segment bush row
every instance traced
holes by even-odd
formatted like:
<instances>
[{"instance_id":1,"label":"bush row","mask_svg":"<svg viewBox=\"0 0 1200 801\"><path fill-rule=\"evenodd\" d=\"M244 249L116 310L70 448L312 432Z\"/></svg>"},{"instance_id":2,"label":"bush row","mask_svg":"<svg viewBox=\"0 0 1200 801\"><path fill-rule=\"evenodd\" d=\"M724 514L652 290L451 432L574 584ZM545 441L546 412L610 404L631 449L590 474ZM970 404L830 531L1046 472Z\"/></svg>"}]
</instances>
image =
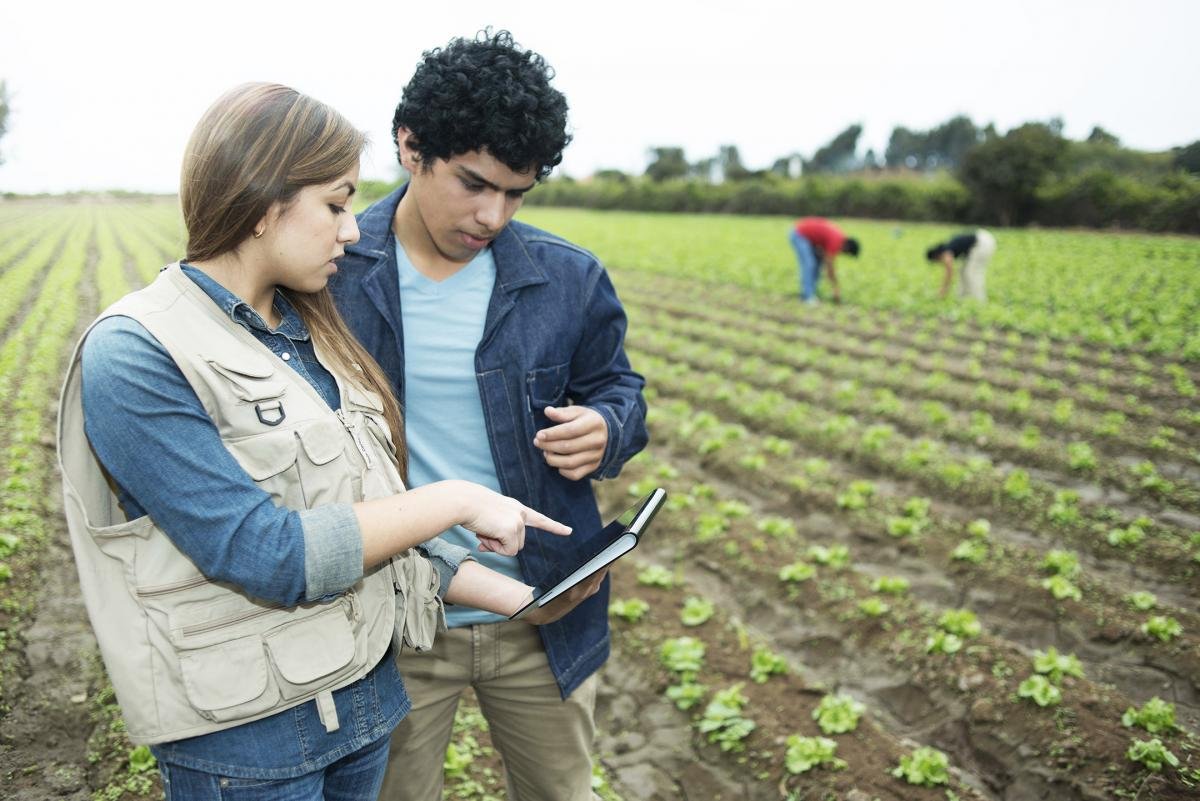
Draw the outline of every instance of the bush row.
<instances>
[{"instance_id":1,"label":"bush row","mask_svg":"<svg viewBox=\"0 0 1200 801\"><path fill-rule=\"evenodd\" d=\"M789 181L772 177L714 184L691 180L673 180L656 183L645 178L573 180L550 180L528 195L527 202L534 205L641 211L848 217L991 224L999 222L982 213L970 192L953 176L943 174L932 176L813 176ZM1059 178L1038 188L1033 222L1043 225L1138 229L1200 234L1200 178L1178 173L1152 179L1136 179L1096 169Z\"/></svg>"}]
</instances>

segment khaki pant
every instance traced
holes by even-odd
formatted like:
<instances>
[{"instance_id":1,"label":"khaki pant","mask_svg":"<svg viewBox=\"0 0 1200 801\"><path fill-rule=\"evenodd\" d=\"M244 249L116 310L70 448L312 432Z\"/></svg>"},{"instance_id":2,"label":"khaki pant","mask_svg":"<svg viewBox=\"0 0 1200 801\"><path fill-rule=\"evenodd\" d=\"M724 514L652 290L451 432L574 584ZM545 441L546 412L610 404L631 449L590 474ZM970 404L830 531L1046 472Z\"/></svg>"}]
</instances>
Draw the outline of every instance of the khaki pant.
<instances>
[{"instance_id":1,"label":"khaki pant","mask_svg":"<svg viewBox=\"0 0 1200 801\"><path fill-rule=\"evenodd\" d=\"M983 229L977 229L976 234L976 244L968 253L962 267L959 288L959 297L970 298L980 301L986 301L986 269L996 250L996 241L991 233Z\"/></svg>"},{"instance_id":2,"label":"khaki pant","mask_svg":"<svg viewBox=\"0 0 1200 801\"><path fill-rule=\"evenodd\" d=\"M439 634L433 649L421 655L406 651L396 660L414 707L392 735L389 763L380 797L381 801L441 801L444 757L451 738L453 722L460 695L469 686L474 689L488 723L492 741L505 763L508 801L591 801L591 754L594 732L594 708L597 678L593 674L564 701L561 697L536 628L521 621L460 627Z\"/></svg>"}]
</instances>

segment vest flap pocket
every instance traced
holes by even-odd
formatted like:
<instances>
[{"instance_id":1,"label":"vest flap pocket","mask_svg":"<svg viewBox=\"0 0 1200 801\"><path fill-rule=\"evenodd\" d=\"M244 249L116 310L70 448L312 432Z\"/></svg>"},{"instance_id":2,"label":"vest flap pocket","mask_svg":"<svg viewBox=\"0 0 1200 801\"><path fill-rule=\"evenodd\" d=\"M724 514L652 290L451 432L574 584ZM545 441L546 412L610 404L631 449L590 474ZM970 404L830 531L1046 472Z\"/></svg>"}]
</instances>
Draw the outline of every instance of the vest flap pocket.
<instances>
[{"instance_id":1,"label":"vest flap pocket","mask_svg":"<svg viewBox=\"0 0 1200 801\"><path fill-rule=\"evenodd\" d=\"M314 616L277 627L264 637L276 667L283 678L293 685L306 685L347 667L355 657L355 639L344 603L338 603Z\"/></svg>"},{"instance_id":2,"label":"vest flap pocket","mask_svg":"<svg viewBox=\"0 0 1200 801\"><path fill-rule=\"evenodd\" d=\"M302 429L297 429L297 434L302 442L305 453L310 461L316 465L322 465L331 461L344 452L345 444L345 436L343 427L334 420L326 419L307 425Z\"/></svg>"},{"instance_id":3,"label":"vest flap pocket","mask_svg":"<svg viewBox=\"0 0 1200 801\"><path fill-rule=\"evenodd\" d=\"M225 379L236 397L246 402L257 402L280 397L285 393L287 386L286 382L275 377L275 371L266 361L249 352L233 357L222 355L216 358L206 356L206 361L212 369Z\"/></svg>"},{"instance_id":4,"label":"vest flap pocket","mask_svg":"<svg viewBox=\"0 0 1200 801\"><path fill-rule=\"evenodd\" d=\"M260 482L279 474L295 464L298 450L297 435L290 429L259 434L237 440L229 440L224 443L238 462L254 480Z\"/></svg>"},{"instance_id":5,"label":"vest flap pocket","mask_svg":"<svg viewBox=\"0 0 1200 801\"><path fill-rule=\"evenodd\" d=\"M369 392L360 387L352 381L346 381L346 395L349 402L354 405L372 410L380 414L383 414L383 404L378 394L374 392Z\"/></svg>"},{"instance_id":6,"label":"vest flap pocket","mask_svg":"<svg viewBox=\"0 0 1200 801\"><path fill-rule=\"evenodd\" d=\"M185 690L189 700L196 709L209 712L216 712L245 704L262 696L268 687L268 668L262 638L256 634L235 639L193 651L184 651L179 654L181 670Z\"/></svg>"}]
</instances>

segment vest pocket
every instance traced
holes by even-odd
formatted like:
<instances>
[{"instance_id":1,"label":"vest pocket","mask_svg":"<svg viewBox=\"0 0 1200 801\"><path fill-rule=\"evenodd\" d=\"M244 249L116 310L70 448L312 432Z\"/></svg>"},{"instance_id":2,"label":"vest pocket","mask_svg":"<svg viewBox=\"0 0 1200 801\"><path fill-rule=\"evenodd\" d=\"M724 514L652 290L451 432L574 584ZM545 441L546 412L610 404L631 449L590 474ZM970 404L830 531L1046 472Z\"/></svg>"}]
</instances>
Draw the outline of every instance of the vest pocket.
<instances>
[{"instance_id":1,"label":"vest pocket","mask_svg":"<svg viewBox=\"0 0 1200 801\"><path fill-rule=\"evenodd\" d=\"M219 723L250 717L282 704L336 686L340 680L353 674L365 657L355 638L359 616L356 596L352 592L331 603L287 609L253 606L238 598L215 605L216 617L190 610L186 622L181 615L173 616L172 631L187 700L202 717Z\"/></svg>"},{"instance_id":2,"label":"vest pocket","mask_svg":"<svg viewBox=\"0 0 1200 801\"><path fill-rule=\"evenodd\" d=\"M291 699L313 692L355 669L356 644L351 621L354 611L350 595L326 610L308 618L284 624L269 631L263 638L279 676L280 693L284 699Z\"/></svg>"},{"instance_id":3,"label":"vest pocket","mask_svg":"<svg viewBox=\"0 0 1200 801\"><path fill-rule=\"evenodd\" d=\"M340 424L334 419L321 419L293 428L266 432L236 440L229 440L224 443L238 462L260 487L272 495L278 505L293 510L303 510L330 503L358 500L350 486L351 474L339 457L345 457L346 436Z\"/></svg>"},{"instance_id":4,"label":"vest pocket","mask_svg":"<svg viewBox=\"0 0 1200 801\"><path fill-rule=\"evenodd\" d=\"M236 358L226 355L206 360L210 367L225 380L226 384L236 397L243 401L251 403L282 397L288 385L282 380L274 377L274 369L264 361L248 354L240 354Z\"/></svg>"},{"instance_id":5,"label":"vest pocket","mask_svg":"<svg viewBox=\"0 0 1200 801\"><path fill-rule=\"evenodd\" d=\"M180 652L179 657L184 689L189 702L204 717L217 723L252 716L269 709L278 703L279 695L277 688L269 681L269 671L262 636L252 634L191 651Z\"/></svg>"}]
</instances>

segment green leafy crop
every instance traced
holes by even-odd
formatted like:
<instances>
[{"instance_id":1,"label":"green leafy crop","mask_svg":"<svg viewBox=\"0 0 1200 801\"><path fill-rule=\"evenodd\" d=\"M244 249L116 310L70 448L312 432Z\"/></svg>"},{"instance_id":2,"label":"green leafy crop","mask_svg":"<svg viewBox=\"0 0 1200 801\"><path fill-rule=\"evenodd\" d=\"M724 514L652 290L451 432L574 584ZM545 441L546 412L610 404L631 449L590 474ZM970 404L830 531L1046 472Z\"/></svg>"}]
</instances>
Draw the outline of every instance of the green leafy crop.
<instances>
[{"instance_id":1,"label":"green leafy crop","mask_svg":"<svg viewBox=\"0 0 1200 801\"><path fill-rule=\"evenodd\" d=\"M685 710L689 709L702 701L707 691L706 686L686 680L677 685L669 686L666 691L667 697L674 702L678 709Z\"/></svg>"},{"instance_id":2,"label":"green leafy crop","mask_svg":"<svg viewBox=\"0 0 1200 801\"><path fill-rule=\"evenodd\" d=\"M1018 697L1030 699L1040 707L1054 706L1059 704L1062 699L1061 691L1050 682L1044 675L1034 674L1020 683L1018 687Z\"/></svg>"},{"instance_id":3,"label":"green leafy crop","mask_svg":"<svg viewBox=\"0 0 1200 801\"><path fill-rule=\"evenodd\" d=\"M812 545L807 552L807 557L816 563L837 569L847 566L850 560L848 548L843 545L824 546L820 545Z\"/></svg>"},{"instance_id":4,"label":"green leafy crop","mask_svg":"<svg viewBox=\"0 0 1200 801\"><path fill-rule=\"evenodd\" d=\"M874 580L871 586L872 591L882 593L898 595L906 593L910 587L910 583L906 578L895 576L882 576Z\"/></svg>"},{"instance_id":5,"label":"green leafy crop","mask_svg":"<svg viewBox=\"0 0 1200 801\"><path fill-rule=\"evenodd\" d=\"M650 565L640 570L637 575L637 580L640 584L665 588L670 588L674 586L675 582L674 577L671 571L659 565Z\"/></svg>"},{"instance_id":6,"label":"green leafy crop","mask_svg":"<svg viewBox=\"0 0 1200 801\"><path fill-rule=\"evenodd\" d=\"M1169 731L1176 728L1174 705L1154 696L1139 709L1130 706L1122 716L1122 724L1127 727L1139 726L1152 734Z\"/></svg>"},{"instance_id":7,"label":"green leafy crop","mask_svg":"<svg viewBox=\"0 0 1200 801\"><path fill-rule=\"evenodd\" d=\"M956 635L940 630L934 630L926 640L925 649L927 653L932 653L953 654L961 650L963 643L962 639Z\"/></svg>"},{"instance_id":8,"label":"green leafy crop","mask_svg":"<svg viewBox=\"0 0 1200 801\"><path fill-rule=\"evenodd\" d=\"M938 624L941 629L947 633L956 635L962 638L969 638L977 636L981 633L981 626L974 612L966 609L958 609L945 611L939 619Z\"/></svg>"},{"instance_id":9,"label":"green leafy crop","mask_svg":"<svg viewBox=\"0 0 1200 801\"><path fill-rule=\"evenodd\" d=\"M1060 654L1055 647L1051 646L1045 652L1035 651L1033 660L1034 668L1037 673L1046 675L1050 682L1056 685L1060 684L1063 677L1068 675L1078 678L1084 677L1081 663L1074 654Z\"/></svg>"},{"instance_id":10,"label":"green leafy crop","mask_svg":"<svg viewBox=\"0 0 1200 801\"><path fill-rule=\"evenodd\" d=\"M1133 608L1139 611L1149 611L1155 608L1157 604L1157 598L1154 594L1147 591L1135 591L1124 596L1124 600Z\"/></svg>"},{"instance_id":11,"label":"green leafy crop","mask_svg":"<svg viewBox=\"0 0 1200 801\"><path fill-rule=\"evenodd\" d=\"M892 776L903 779L909 784L921 786L931 786L949 783L949 759L943 752L925 745L914 750L912 754L901 756L899 766L892 770Z\"/></svg>"},{"instance_id":12,"label":"green leafy crop","mask_svg":"<svg viewBox=\"0 0 1200 801\"><path fill-rule=\"evenodd\" d=\"M755 683L762 684L766 682L771 675L786 674L788 670L786 659L764 647L759 647L753 653L751 659L750 677Z\"/></svg>"},{"instance_id":13,"label":"green leafy crop","mask_svg":"<svg viewBox=\"0 0 1200 801\"><path fill-rule=\"evenodd\" d=\"M1072 599L1078 601L1082 599L1082 591L1068 579L1061 575L1054 575L1043 580L1041 584L1043 588L1049 590L1057 600Z\"/></svg>"},{"instance_id":14,"label":"green leafy crop","mask_svg":"<svg viewBox=\"0 0 1200 801\"><path fill-rule=\"evenodd\" d=\"M1154 738L1148 741L1134 740L1127 751L1127 757L1132 761L1141 763L1152 772L1161 772L1164 765L1179 767L1179 760L1172 752L1168 750L1158 738Z\"/></svg>"},{"instance_id":15,"label":"green leafy crop","mask_svg":"<svg viewBox=\"0 0 1200 801\"><path fill-rule=\"evenodd\" d=\"M876 596L871 596L859 602L857 607L860 612L869 617L879 617L887 613L890 609L889 605L880 598Z\"/></svg>"},{"instance_id":16,"label":"green leafy crop","mask_svg":"<svg viewBox=\"0 0 1200 801\"><path fill-rule=\"evenodd\" d=\"M680 617L682 623L686 626L698 626L708 621L714 614L714 606L712 602L706 599L690 595L685 601Z\"/></svg>"},{"instance_id":17,"label":"green leafy crop","mask_svg":"<svg viewBox=\"0 0 1200 801\"><path fill-rule=\"evenodd\" d=\"M611 603L609 609L610 614L631 623L635 623L641 620L650 607L646 601L638 598L616 600Z\"/></svg>"},{"instance_id":18,"label":"green leafy crop","mask_svg":"<svg viewBox=\"0 0 1200 801\"><path fill-rule=\"evenodd\" d=\"M837 743L833 740L822 737L801 737L797 735L792 735L787 738L787 749L785 757L785 766L789 773L802 774L815 767L826 766L834 770L840 770L847 767L847 763L836 756Z\"/></svg>"},{"instance_id":19,"label":"green leafy crop","mask_svg":"<svg viewBox=\"0 0 1200 801\"><path fill-rule=\"evenodd\" d=\"M708 741L719 745L722 751L741 752L744 748L743 740L757 727L753 720L743 717L741 713L748 700L741 692L742 684L736 684L728 688L717 692L706 708L702 717L697 724L698 729L707 735Z\"/></svg>"},{"instance_id":20,"label":"green leafy crop","mask_svg":"<svg viewBox=\"0 0 1200 801\"><path fill-rule=\"evenodd\" d=\"M865 706L848 695L841 694L831 695L824 696L813 711L812 716L822 731L827 734L834 734L854 731L857 727L860 717L865 710Z\"/></svg>"},{"instance_id":21,"label":"green leafy crop","mask_svg":"<svg viewBox=\"0 0 1200 801\"><path fill-rule=\"evenodd\" d=\"M785 582L796 583L805 581L813 577L817 570L809 563L801 561L797 561L783 566L780 570L778 575L780 580Z\"/></svg>"},{"instance_id":22,"label":"green leafy crop","mask_svg":"<svg viewBox=\"0 0 1200 801\"><path fill-rule=\"evenodd\" d=\"M1074 552L1054 549L1047 552L1042 563L1042 567L1054 574L1069 579L1074 578L1080 571L1078 557Z\"/></svg>"},{"instance_id":23,"label":"green leafy crop","mask_svg":"<svg viewBox=\"0 0 1200 801\"><path fill-rule=\"evenodd\" d=\"M686 636L665 640L660 649L660 661L667 669L677 673L694 675L702 669L706 649L704 643L696 638Z\"/></svg>"},{"instance_id":24,"label":"green leafy crop","mask_svg":"<svg viewBox=\"0 0 1200 801\"><path fill-rule=\"evenodd\" d=\"M1141 632L1155 637L1163 642L1168 642L1182 633L1182 627L1175 618L1168 616L1151 616L1141 627Z\"/></svg>"}]
</instances>

